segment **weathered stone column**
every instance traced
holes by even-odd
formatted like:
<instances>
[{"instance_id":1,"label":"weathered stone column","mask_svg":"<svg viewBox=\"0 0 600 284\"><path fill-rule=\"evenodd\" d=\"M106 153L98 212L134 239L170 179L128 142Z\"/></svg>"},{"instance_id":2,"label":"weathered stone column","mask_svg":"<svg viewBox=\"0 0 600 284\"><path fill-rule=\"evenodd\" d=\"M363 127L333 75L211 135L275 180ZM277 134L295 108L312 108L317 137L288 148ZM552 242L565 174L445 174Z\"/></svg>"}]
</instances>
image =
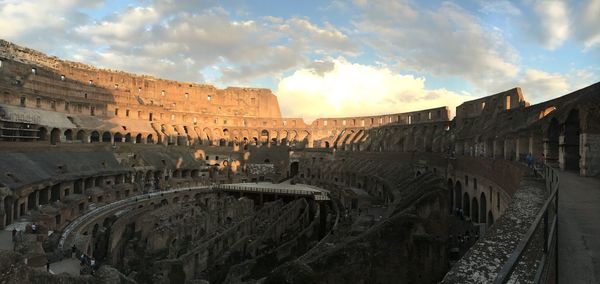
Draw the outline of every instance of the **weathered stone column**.
<instances>
[{"instance_id":1,"label":"weathered stone column","mask_svg":"<svg viewBox=\"0 0 600 284\"><path fill-rule=\"evenodd\" d=\"M580 164L580 174L583 176L595 176L600 174L600 134L582 133L580 136L580 157L581 155Z\"/></svg>"},{"instance_id":2,"label":"weathered stone column","mask_svg":"<svg viewBox=\"0 0 600 284\"><path fill-rule=\"evenodd\" d=\"M531 152L534 158L536 163L541 155L543 154L543 148L542 134L533 132L530 134L529 141L529 152Z\"/></svg>"},{"instance_id":3,"label":"weathered stone column","mask_svg":"<svg viewBox=\"0 0 600 284\"><path fill-rule=\"evenodd\" d=\"M519 160L525 161L527 154L531 152L529 148L529 144L530 137L526 136L518 136L516 139L516 151L515 160L517 161L521 161Z\"/></svg>"}]
</instances>

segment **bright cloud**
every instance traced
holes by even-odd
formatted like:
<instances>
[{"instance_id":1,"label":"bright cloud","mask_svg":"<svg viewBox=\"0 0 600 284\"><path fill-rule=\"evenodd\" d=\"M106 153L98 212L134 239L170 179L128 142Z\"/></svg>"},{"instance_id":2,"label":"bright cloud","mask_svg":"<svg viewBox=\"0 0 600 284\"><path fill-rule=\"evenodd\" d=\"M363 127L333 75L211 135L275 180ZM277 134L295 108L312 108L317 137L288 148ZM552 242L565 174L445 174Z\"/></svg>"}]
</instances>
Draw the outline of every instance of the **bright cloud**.
<instances>
[{"instance_id":1,"label":"bright cloud","mask_svg":"<svg viewBox=\"0 0 600 284\"><path fill-rule=\"evenodd\" d=\"M559 0L546 1L538 0L533 3L533 9L537 17L535 23L529 22L528 25L530 31L533 35L541 44L550 49L553 49L559 46L566 40L569 35L569 16L567 3Z\"/></svg>"},{"instance_id":2,"label":"bright cloud","mask_svg":"<svg viewBox=\"0 0 600 284\"><path fill-rule=\"evenodd\" d=\"M517 64L518 57L513 47L505 41L501 31L485 28L481 26L477 18L456 4L445 2L436 8L418 10L408 2L396 2L391 6L387 0L357 2L362 11L361 19L355 23L356 27L367 40L372 47L380 52L387 61L397 62L400 68L406 68L441 76L454 76L462 78L480 87L484 87L499 78L507 78L516 75L519 68Z\"/></svg>"},{"instance_id":3,"label":"bright cloud","mask_svg":"<svg viewBox=\"0 0 600 284\"><path fill-rule=\"evenodd\" d=\"M331 69L327 70L302 69L289 76L282 79L278 85L277 94L284 113L291 116L311 118L322 117L338 117L403 112L449 105L451 109L472 97L462 95L443 89L426 89L425 84L425 79L412 76L396 74L387 68L357 64L349 62L343 57L331 60Z\"/></svg>"},{"instance_id":4,"label":"bright cloud","mask_svg":"<svg viewBox=\"0 0 600 284\"><path fill-rule=\"evenodd\" d=\"M600 0L590 0L582 2L576 9L578 15L574 17L575 29L575 33L577 38L584 43L585 48L587 49L600 46Z\"/></svg>"}]
</instances>

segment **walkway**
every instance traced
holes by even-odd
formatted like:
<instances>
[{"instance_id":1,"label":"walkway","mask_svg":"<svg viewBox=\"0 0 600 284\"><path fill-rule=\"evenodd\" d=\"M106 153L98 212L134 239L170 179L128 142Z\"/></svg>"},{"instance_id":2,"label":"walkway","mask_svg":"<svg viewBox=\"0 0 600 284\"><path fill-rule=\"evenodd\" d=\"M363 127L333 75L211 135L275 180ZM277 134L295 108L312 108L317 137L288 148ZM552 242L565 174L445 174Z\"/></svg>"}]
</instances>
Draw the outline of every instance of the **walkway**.
<instances>
[{"instance_id":1,"label":"walkway","mask_svg":"<svg viewBox=\"0 0 600 284\"><path fill-rule=\"evenodd\" d=\"M583 178L572 172L559 171L560 182L559 199L559 283L600 283L600 178Z\"/></svg>"}]
</instances>

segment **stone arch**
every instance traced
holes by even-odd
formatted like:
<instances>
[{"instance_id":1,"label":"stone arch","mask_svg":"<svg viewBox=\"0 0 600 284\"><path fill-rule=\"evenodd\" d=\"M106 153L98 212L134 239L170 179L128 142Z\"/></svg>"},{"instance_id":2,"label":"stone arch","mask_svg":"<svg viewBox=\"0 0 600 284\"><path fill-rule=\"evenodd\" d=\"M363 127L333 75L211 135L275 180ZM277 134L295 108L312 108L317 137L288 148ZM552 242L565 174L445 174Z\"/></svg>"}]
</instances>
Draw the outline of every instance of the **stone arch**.
<instances>
[{"instance_id":1,"label":"stone arch","mask_svg":"<svg viewBox=\"0 0 600 284\"><path fill-rule=\"evenodd\" d=\"M355 132L354 130L350 130L345 136L342 140L340 145L342 149L345 149L348 142L348 139L353 138Z\"/></svg>"},{"instance_id":2,"label":"stone arch","mask_svg":"<svg viewBox=\"0 0 600 284\"><path fill-rule=\"evenodd\" d=\"M286 145L284 144L286 144L288 139L287 140L288 136L288 131L286 130L282 130L279 134L279 139L278 137L280 144Z\"/></svg>"},{"instance_id":3,"label":"stone arch","mask_svg":"<svg viewBox=\"0 0 600 284\"><path fill-rule=\"evenodd\" d=\"M100 135L98 131L93 131L90 136L90 142L100 142Z\"/></svg>"},{"instance_id":4,"label":"stone arch","mask_svg":"<svg viewBox=\"0 0 600 284\"><path fill-rule=\"evenodd\" d=\"M135 143L137 144L141 144L142 142L142 134L140 133L141 134L137 134L135 139Z\"/></svg>"},{"instance_id":5,"label":"stone arch","mask_svg":"<svg viewBox=\"0 0 600 284\"><path fill-rule=\"evenodd\" d=\"M44 127L40 127L39 129L38 127L38 132L37 134L38 140L42 141L46 141L47 139L48 132L46 128Z\"/></svg>"},{"instance_id":6,"label":"stone arch","mask_svg":"<svg viewBox=\"0 0 600 284\"><path fill-rule=\"evenodd\" d=\"M579 109L572 109L569 114L564 124L564 144L562 145L564 149L563 154L563 160L561 164L561 168L568 170L574 170L579 171L580 169L579 165L580 159L579 149L580 145L580 134Z\"/></svg>"},{"instance_id":7,"label":"stone arch","mask_svg":"<svg viewBox=\"0 0 600 284\"><path fill-rule=\"evenodd\" d=\"M219 128L214 128L212 131L213 141L219 141L222 137L223 139L222 130Z\"/></svg>"},{"instance_id":8,"label":"stone arch","mask_svg":"<svg viewBox=\"0 0 600 284\"><path fill-rule=\"evenodd\" d=\"M212 132L209 128L205 128L202 130L203 134L202 136L203 144L211 145Z\"/></svg>"},{"instance_id":9,"label":"stone arch","mask_svg":"<svg viewBox=\"0 0 600 284\"><path fill-rule=\"evenodd\" d=\"M266 142L268 142L269 138L269 131L265 129L261 130L260 134L259 141L263 143Z\"/></svg>"},{"instance_id":10,"label":"stone arch","mask_svg":"<svg viewBox=\"0 0 600 284\"><path fill-rule=\"evenodd\" d=\"M86 134L84 130L79 130L76 135L76 141L84 143L84 142L88 142L86 141L85 140Z\"/></svg>"},{"instance_id":11,"label":"stone arch","mask_svg":"<svg viewBox=\"0 0 600 284\"><path fill-rule=\"evenodd\" d=\"M295 161L290 164L290 175L288 176L292 177L296 176L299 172L299 162Z\"/></svg>"},{"instance_id":12,"label":"stone arch","mask_svg":"<svg viewBox=\"0 0 600 284\"><path fill-rule=\"evenodd\" d=\"M480 208L479 216L480 218L479 223L486 224L487 222L487 214L486 216L487 208L487 202L486 197L484 192L482 192L480 196L479 204Z\"/></svg>"},{"instance_id":13,"label":"stone arch","mask_svg":"<svg viewBox=\"0 0 600 284\"><path fill-rule=\"evenodd\" d=\"M50 135L51 138L50 139L51 144L54 145L60 142L61 131L57 128L53 128Z\"/></svg>"},{"instance_id":14,"label":"stone arch","mask_svg":"<svg viewBox=\"0 0 600 284\"><path fill-rule=\"evenodd\" d=\"M102 134L102 142L111 142L111 133L107 131Z\"/></svg>"},{"instance_id":15,"label":"stone arch","mask_svg":"<svg viewBox=\"0 0 600 284\"><path fill-rule=\"evenodd\" d=\"M121 143L123 140L123 136L120 132L116 132L114 135L113 139L115 143Z\"/></svg>"},{"instance_id":16,"label":"stone arch","mask_svg":"<svg viewBox=\"0 0 600 284\"><path fill-rule=\"evenodd\" d=\"M231 139L231 134L227 128L223 128L221 132L222 132L222 138L226 139L226 141L230 141Z\"/></svg>"},{"instance_id":17,"label":"stone arch","mask_svg":"<svg viewBox=\"0 0 600 284\"><path fill-rule=\"evenodd\" d=\"M72 142L73 140L73 131L71 129L66 129L68 130L65 130L64 134L66 142L67 141L68 141Z\"/></svg>"},{"instance_id":18,"label":"stone arch","mask_svg":"<svg viewBox=\"0 0 600 284\"><path fill-rule=\"evenodd\" d=\"M297 138L297 134L298 135L296 131L295 130L291 130L288 134L288 142L291 144L295 142Z\"/></svg>"},{"instance_id":19,"label":"stone arch","mask_svg":"<svg viewBox=\"0 0 600 284\"><path fill-rule=\"evenodd\" d=\"M270 133L269 139L269 143L273 145L277 145L279 141L279 132L276 130L272 130Z\"/></svg>"},{"instance_id":20,"label":"stone arch","mask_svg":"<svg viewBox=\"0 0 600 284\"><path fill-rule=\"evenodd\" d=\"M546 141L545 159L547 164L554 165L558 164L559 152L559 145L560 127L557 118L552 118L548 127L546 135Z\"/></svg>"},{"instance_id":21,"label":"stone arch","mask_svg":"<svg viewBox=\"0 0 600 284\"><path fill-rule=\"evenodd\" d=\"M146 143L149 144L154 144L154 139L152 134L149 134L146 138Z\"/></svg>"},{"instance_id":22,"label":"stone arch","mask_svg":"<svg viewBox=\"0 0 600 284\"><path fill-rule=\"evenodd\" d=\"M5 226L11 224L13 220L13 212L12 208L13 208L14 201L12 196L6 196L3 201L4 202L5 216Z\"/></svg>"},{"instance_id":23,"label":"stone arch","mask_svg":"<svg viewBox=\"0 0 600 284\"><path fill-rule=\"evenodd\" d=\"M471 216L470 203L470 196L468 192L464 192L463 195L463 209L464 216L469 217Z\"/></svg>"},{"instance_id":24,"label":"stone arch","mask_svg":"<svg viewBox=\"0 0 600 284\"><path fill-rule=\"evenodd\" d=\"M476 197L473 197L471 203L472 212L470 212L471 214L471 218L474 223L478 223L479 221L479 205L478 201Z\"/></svg>"},{"instance_id":25,"label":"stone arch","mask_svg":"<svg viewBox=\"0 0 600 284\"><path fill-rule=\"evenodd\" d=\"M454 203L456 208L462 209L463 208L462 205L462 186L460 181L457 181L455 185L455 191L454 193L455 201Z\"/></svg>"},{"instance_id":26,"label":"stone arch","mask_svg":"<svg viewBox=\"0 0 600 284\"><path fill-rule=\"evenodd\" d=\"M129 144L132 140L131 135L131 133L127 133L124 137L125 141L124 139L124 142L129 142Z\"/></svg>"}]
</instances>

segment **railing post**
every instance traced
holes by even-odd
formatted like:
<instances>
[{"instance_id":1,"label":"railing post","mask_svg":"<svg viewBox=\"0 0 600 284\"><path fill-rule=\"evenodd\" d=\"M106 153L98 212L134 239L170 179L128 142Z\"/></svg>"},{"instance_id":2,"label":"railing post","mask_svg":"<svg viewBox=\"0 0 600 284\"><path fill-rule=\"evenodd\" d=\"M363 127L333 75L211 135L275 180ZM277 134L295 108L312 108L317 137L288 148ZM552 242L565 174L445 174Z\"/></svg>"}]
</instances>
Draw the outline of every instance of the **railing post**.
<instances>
[{"instance_id":1,"label":"railing post","mask_svg":"<svg viewBox=\"0 0 600 284\"><path fill-rule=\"evenodd\" d=\"M544 246L543 250L546 255L548 252L548 214L548 209L546 209L546 210L544 213Z\"/></svg>"},{"instance_id":2,"label":"railing post","mask_svg":"<svg viewBox=\"0 0 600 284\"><path fill-rule=\"evenodd\" d=\"M557 184L557 190L555 198L555 216L556 220L555 231L555 283L559 282L559 250L559 232L558 234L559 228L559 200L560 184Z\"/></svg>"}]
</instances>

